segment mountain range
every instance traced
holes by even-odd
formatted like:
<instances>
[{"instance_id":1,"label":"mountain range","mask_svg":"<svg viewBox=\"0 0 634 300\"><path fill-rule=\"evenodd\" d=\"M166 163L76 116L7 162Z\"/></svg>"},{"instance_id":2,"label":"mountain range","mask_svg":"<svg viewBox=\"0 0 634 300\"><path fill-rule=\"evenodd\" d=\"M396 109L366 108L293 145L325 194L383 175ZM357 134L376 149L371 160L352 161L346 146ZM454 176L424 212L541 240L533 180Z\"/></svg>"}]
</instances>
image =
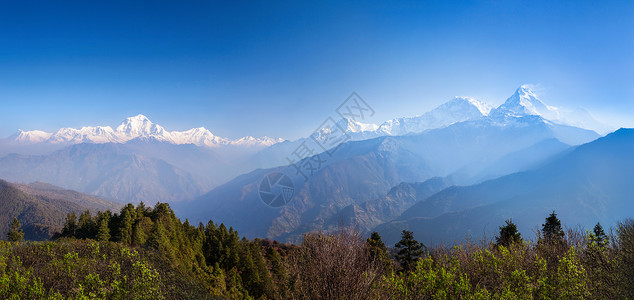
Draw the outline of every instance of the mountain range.
<instances>
[{"instance_id":1,"label":"mountain range","mask_svg":"<svg viewBox=\"0 0 634 300\"><path fill-rule=\"evenodd\" d=\"M265 237L297 242L304 233L315 230L331 230L343 224L355 226L365 233L375 229L392 238L397 227L402 226L424 230L456 214L498 202L465 203L457 199L453 207L443 200L430 202L426 199L448 199L447 193L459 187L473 187L544 167L577 151L602 136L590 129L603 126L588 113L572 114L566 110L546 105L526 86L521 86L502 105L495 107L468 97L457 97L422 115L389 120L380 124L368 124L345 118L295 141L249 137L237 140L219 138L204 128L170 132L141 115L129 118L114 130L109 127L64 128L52 133L37 131L20 132L0 143L0 148L22 150L0 158L0 178L14 182L44 182L119 202L170 202L179 215L193 222L212 220L229 224L248 237ZM259 190L262 179L275 172L287 175L292 183L292 202L274 209L260 201ZM312 166L301 175L288 159L300 147L311 147L309 154L298 158L295 166ZM336 139L344 134L344 143L321 148L320 142ZM467 227L451 231L447 228L446 237L454 238ZM474 231L482 224L468 223ZM435 213L419 215L420 211Z\"/></svg>"},{"instance_id":2,"label":"mountain range","mask_svg":"<svg viewBox=\"0 0 634 300\"><path fill-rule=\"evenodd\" d=\"M600 139L577 147L535 169L512 174L471 186L457 186L448 188L430 197L418 197L416 203L392 221L378 226L375 229L386 238L387 243L397 242L401 230L411 230L418 238L426 243L458 241L468 235L477 236L485 234L490 237L497 233L498 226L503 225L505 220L512 219L524 236L531 236L536 224L541 224L546 216L555 210L563 224L573 227L591 228L598 222L605 224L613 224L631 216L634 206L632 199L634 192L634 160L631 155L634 151L634 129L621 129Z\"/></svg>"},{"instance_id":3,"label":"mountain range","mask_svg":"<svg viewBox=\"0 0 634 300\"><path fill-rule=\"evenodd\" d=\"M18 130L15 134L9 137L9 141L28 144L39 143L68 144L91 143L124 143L137 138L149 138L174 144L192 144L200 146L214 147L230 145L233 146L268 146L283 141L283 139L266 137L258 138L247 136L236 140L232 140L216 136L204 127L196 128L185 131L167 131L161 126L152 122L142 114L136 116L127 118L114 130L109 126L89 126L78 129L72 128L62 128L53 133L44 132L39 130L27 131Z\"/></svg>"},{"instance_id":4,"label":"mountain range","mask_svg":"<svg viewBox=\"0 0 634 300\"><path fill-rule=\"evenodd\" d=\"M341 222L359 225L364 231L398 216L415 203L411 198L386 195L393 187L405 182L421 182L437 177L444 178L441 182L426 188L428 197L449 185L467 184L493 171L502 176L537 165L575 145L586 143L600 137L596 132L555 122L545 118L546 112L534 107L549 109L525 87L521 87L500 107L489 110L466 98L456 98L442 108L468 105L470 114L460 110L458 121L439 127L397 136L386 135L378 131L380 126L371 130L380 137L347 142L338 146L332 157L324 153L303 159L298 165L328 158L306 181L293 168L284 166L267 169L259 169L236 178L191 202L183 203L176 209L196 221L206 218L227 223L248 236L273 238L292 241L299 240L302 234L314 230L334 228ZM272 173L284 173L294 180L294 195L293 202L279 209L269 208L258 199L258 185L263 176ZM525 160L520 157L517 164L505 164L506 168L495 167L502 162L523 152L536 153ZM281 147L283 143L264 150L273 153L272 148ZM415 125L406 128L422 128Z\"/></svg>"}]
</instances>

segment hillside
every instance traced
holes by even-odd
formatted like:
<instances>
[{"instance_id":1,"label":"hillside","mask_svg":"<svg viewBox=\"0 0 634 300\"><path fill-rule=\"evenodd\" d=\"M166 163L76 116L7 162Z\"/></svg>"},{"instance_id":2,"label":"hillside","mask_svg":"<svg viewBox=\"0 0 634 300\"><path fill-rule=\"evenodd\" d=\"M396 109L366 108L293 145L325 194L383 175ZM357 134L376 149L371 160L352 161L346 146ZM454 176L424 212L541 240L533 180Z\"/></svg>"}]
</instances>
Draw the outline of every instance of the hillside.
<instances>
[{"instance_id":1,"label":"hillside","mask_svg":"<svg viewBox=\"0 0 634 300\"><path fill-rule=\"evenodd\" d=\"M634 129L621 129L593 142L578 147L574 150L533 171L521 172L472 186L448 188L425 200L418 202L392 222L378 226L376 230L385 235L387 241L395 241L402 229L413 230L424 242L441 241L449 242L464 238L466 233L477 236L484 234L491 235L505 219L512 218L522 232L531 232L533 224L538 224L544 215L555 210L564 222L572 226L580 225L587 228L599 221L606 224L614 223L629 216L634 209L632 198L634 194L634 161L631 156L634 151Z\"/></svg>"},{"instance_id":2,"label":"hillside","mask_svg":"<svg viewBox=\"0 0 634 300\"><path fill-rule=\"evenodd\" d=\"M41 181L85 193L116 200L122 203L127 202L137 203L143 201L150 203L158 201L177 201L195 197L201 194L208 188L210 184L175 166L161 159L139 153L121 144L107 143L109 144L81 144L73 145L45 155L24 155L12 154L0 159L0 177L13 182L28 182ZM182 145L171 145L177 147Z\"/></svg>"},{"instance_id":3,"label":"hillside","mask_svg":"<svg viewBox=\"0 0 634 300\"><path fill-rule=\"evenodd\" d=\"M121 204L110 201L97 197L66 189L43 182L35 182L28 184L23 184L13 183L12 185L31 195L40 196L51 199L63 200L75 203L83 206L93 211L103 211L108 210L115 211L119 210L122 206Z\"/></svg>"},{"instance_id":4,"label":"hillside","mask_svg":"<svg viewBox=\"0 0 634 300\"><path fill-rule=\"evenodd\" d=\"M534 152L557 153L546 141L561 138L563 132L567 140L588 141L596 138L596 133L578 128L553 124L538 116L528 115L519 117L506 117L502 120L490 118L457 123L447 127L426 131L420 134L394 137L390 136L361 141L348 142L339 146L332 157L325 153L305 159L300 165L319 159L326 160L306 181L291 167L260 169L238 177L231 181L192 201L175 206L178 212L192 220L199 221L208 218L218 221L232 224L248 237L265 237L293 241L306 232L330 227L341 222L364 223L363 216L352 210L341 214L343 209L385 196L391 188L403 182L420 182L435 177L444 177L470 166L478 165L472 171L476 175L505 156L531 147ZM295 196L289 205L276 209L268 207L261 202L258 196L258 185L265 175L274 172L286 173L294 179ZM548 151L539 149L547 146Z\"/></svg>"},{"instance_id":5,"label":"hillside","mask_svg":"<svg viewBox=\"0 0 634 300\"><path fill-rule=\"evenodd\" d=\"M116 209L119 205L97 198L43 184L16 185L0 180L0 214L0 235L4 238L14 217L19 219L27 240L47 240L56 232L61 231L66 214L72 211L80 212L88 209L97 210Z\"/></svg>"}]
</instances>

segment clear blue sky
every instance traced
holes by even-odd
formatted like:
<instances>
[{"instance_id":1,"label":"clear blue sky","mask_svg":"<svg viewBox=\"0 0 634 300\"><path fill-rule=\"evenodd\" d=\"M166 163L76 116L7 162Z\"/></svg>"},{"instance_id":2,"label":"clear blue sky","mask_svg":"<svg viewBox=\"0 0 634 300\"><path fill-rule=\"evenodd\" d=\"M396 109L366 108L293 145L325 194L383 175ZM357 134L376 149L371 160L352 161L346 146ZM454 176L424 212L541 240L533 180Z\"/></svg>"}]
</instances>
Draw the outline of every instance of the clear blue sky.
<instances>
[{"instance_id":1,"label":"clear blue sky","mask_svg":"<svg viewBox=\"0 0 634 300\"><path fill-rule=\"evenodd\" d=\"M141 113L170 130L204 126L218 135L235 138L246 135L297 138L313 131L354 90L377 110L372 121L378 122L395 117L421 114L457 95L474 97L492 104L500 104L522 83L536 84L546 104L569 107L584 107L610 122L634 127L634 6L631 1L561 1L419 2L265 1L252 2L238 1L147 1L1 1L0 6L0 137L5 137L20 129L40 129L52 131L62 127L79 127L83 125L118 125L123 118Z\"/></svg>"}]
</instances>

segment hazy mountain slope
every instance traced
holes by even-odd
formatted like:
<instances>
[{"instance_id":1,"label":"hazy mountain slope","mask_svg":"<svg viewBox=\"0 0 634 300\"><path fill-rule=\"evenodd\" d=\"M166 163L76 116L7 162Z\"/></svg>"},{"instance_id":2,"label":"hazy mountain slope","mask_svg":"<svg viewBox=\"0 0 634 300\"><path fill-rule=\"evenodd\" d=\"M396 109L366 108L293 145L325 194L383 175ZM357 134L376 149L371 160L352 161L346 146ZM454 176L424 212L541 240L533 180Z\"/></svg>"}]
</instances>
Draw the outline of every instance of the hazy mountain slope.
<instances>
[{"instance_id":1,"label":"hazy mountain slope","mask_svg":"<svg viewBox=\"0 0 634 300\"><path fill-rule=\"evenodd\" d=\"M343 209L351 205L381 198L394 186L402 182L412 182L423 181L436 176L446 176L468 165L477 162L493 163L505 155L521 150L554 137L553 127L562 125L554 125L537 116L521 116L500 125L499 120L483 119L457 123L447 127L431 130L415 135L379 138L342 144L333 157L313 176L305 184L302 179L296 182L294 200L289 205L277 209L269 208L260 201L258 195L258 185L266 173L290 170L291 176L295 169L282 167L256 171L239 177L182 207L181 213L186 216L197 221L211 218L215 221L231 224L250 237L266 237L292 240L311 230L332 227L340 221L371 224L370 220L378 218L365 216L357 207L351 207L352 211L346 215L339 215ZM582 133L597 134L583 129L575 129ZM356 215L360 220L351 220Z\"/></svg>"},{"instance_id":2,"label":"hazy mountain slope","mask_svg":"<svg viewBox=\"0 0 634 300\"><path fill-rule=\"evenodd\" d=\"M0 180L0 213L0 234L4 239L14 217L21 222L22 228L25 234L25 239L32 240L42 240L50 238L55 231L61 230L67 213L73 211L79 212L85 210L86 207L73 202L33 195L27 193L14 186L6 181Z\"/></svg>"},{"instance_id":3,"label":"hazy mountain slope","mask_svg":"<svg viewBox=\"0 0 634 300\"><path fill-rule=\"evenodd\" d=\"M120 204L93 196L55 186L47 183L37 182L28 184L20 184L12 183L13 186L31 195L45 197L51 199L55 199L62 200L78 204L87 208L94 212L99 211L111 210L112 211L117 211L123 206Z\"/></svg>"},{"instance_id":4,"label":"hazy mountain slope","mask_svg":"<svg viewBox=\"0 0 634 300\"><path fill-rule=\"evenodd\" d=\"M464 237L465 233L480 234L484 233L493 234L506 218L512 218L524 233L530 236L530 231L536 224L540 224L549 212L555 209L566 225L573 226L578 224L589 228L599 221L604 224L612 224L623 218L630 217L634 207L632 200L634 193L634 156L634 129L621 129L605 137L578 147L569 153L534 171L517 173L469 187L453 187L446 189L427 199L416 204L402 214L397 220L377 227L376 230L385 235L388 241L394 241L402 229L414 230L417 237L425 241L438 240L450 241Z\"/></svg>"},{"instance_id":5,"label":"hazy mountain slope","mask_svg":"<svg viewBox=\"0 0 634 300\"><path fill-rule=\"evenodd\" d=\"M461 185L471 185L517 172L530 170L539 167L544 163L572 149L572 147L554 138L541 141L528 147L505 155L499 159L492 163L480 162L467 166L452 174L449 177L452 181L461 183Z\"/></svg>"},{"instance_id":6,"label":"hazy mountain slope","mask_svg":"<svg viewBox=\"0 0 634 300\"><path fill-rule=\"evenodd\" d=\"M420 133L426 130L444 127L459 122L479 119L488 114L491 109L489 105L473 99L464 97L455 97L455 98L419 116L398 118L386 121L379 125L373 124L366 124L345 118L338 121L335 127L345 132L348 140L359 141L385 136L396 136ZM287 164L286 157L302 143L313 143L312 137L319 139L326 139L333 132L328 128L320 128L308 137L293 141L287 141L275 144L256 153L249 159L249 163L260 168L267 168Z\"/></svg>"},{"instance_id":7,"label":"hazy mountain slope","mask_svg":"<svg viewBox=\"0 0 634 300\"><path fill-rule=\"evenodd\" d=\"M377 198L384 194L393 186L402 181L418 181L431 177L425 161L403 149L394 149L393 141L387 138L378 138L371 140L344 144L324 166L305 183L302 176L294 176L294 169L283 167L264 170L260 169L238 177L192 202L175 205L176 210L195 221L207 219L230 224L249 237L264 236L286 238L291 238L309 230L316 229L346 206ZM270 172L287 172L293 179L295 186L295 195L291 203L281 208L269 208L258 197L258 186L263 177Z\"/></svg>"},{"instance_id":8,"label":"hazy mountain slope","mask_svg":"<svg viewBox=\"0 0 634 300\"><path fill-rule=\"evenodd\" d=\"M160 202L172 202L195 197L203 193L204 185L196 180L192 175L173 166L161 160L132 153L123 145L108 143L110 144L79 144L70 146L47 155L35 156L28 156L12 154L0 159L0 177L16 182L27 182L42 181L66 188L123 202L132 202L136 203L143 201L150 203Z\"/></svg>"},{"instance_id":9,"label":"hazy mountain slope","mask_svg":"<svg viewBox=\"0 0 634 300\"><path fill-rule=\"evenodd\" d=\"M392 188L385 196L375 199L366 201L359 204L352 204L344 208L336 215L328 220L325 227L327 229L334 229L341 225L357 227L362 233L367 233L377 225L390 221L400 215L420 199L424 199L436 193L450 185L450 181L444 178L435 177L420 183L409 183L403 182Z\"/></svg>"}]
</instances>

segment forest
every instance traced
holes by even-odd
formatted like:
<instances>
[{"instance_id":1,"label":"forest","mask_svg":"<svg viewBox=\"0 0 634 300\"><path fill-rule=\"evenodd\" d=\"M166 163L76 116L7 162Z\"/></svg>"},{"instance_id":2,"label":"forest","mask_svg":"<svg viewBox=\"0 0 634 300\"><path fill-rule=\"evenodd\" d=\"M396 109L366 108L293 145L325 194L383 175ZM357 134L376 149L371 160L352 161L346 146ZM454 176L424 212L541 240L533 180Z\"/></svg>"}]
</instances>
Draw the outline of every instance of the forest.
<instances>
[{"instance_id":1,"label":"forest","mask_svg":"<svg viewBox=\"0 0 634 300\"><path fill-rule=\"evenodd\" d=\"M178 219L168 204L161 203L149 208L142 203L138 205L128 204L117 213L109 211L69 213L62 228L49 242L24 241L24 234L17 218L12 221L5 241L0 241L0 298L5 299L623 299L634 298L634 220L626 219L606 230L599 222L593 229L565 229L554 211L546 217L532 239L524 238L511 219L500 225L498 235L490 240L465 240L457 245L428 247L417 241L412 232L404 230L400 241L394 245L385 245L376 231L366 238L355 229L343 227L333 232L316 232L305 234L301 243L296 245L261 239L246 239L231 227L213 222L194 224Z\"/></svg>"}]
</instances>

